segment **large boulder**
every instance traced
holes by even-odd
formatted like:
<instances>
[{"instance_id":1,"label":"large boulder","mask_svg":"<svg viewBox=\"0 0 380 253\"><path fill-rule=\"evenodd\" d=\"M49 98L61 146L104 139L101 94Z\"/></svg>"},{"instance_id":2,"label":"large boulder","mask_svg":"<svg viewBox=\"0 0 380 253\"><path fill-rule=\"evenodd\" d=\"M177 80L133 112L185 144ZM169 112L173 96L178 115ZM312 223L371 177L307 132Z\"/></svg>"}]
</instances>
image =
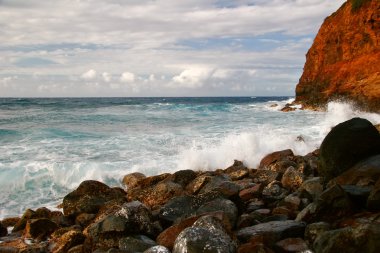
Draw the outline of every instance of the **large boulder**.
<instances>
[{"instance_id":1,"label":"large boulder","mask_svg":"<svg viewBox=\"0 0 380 253\"><path fill-rule=\"evenodd\" d=\"M124 200L126 196L125 192L121 189L117 188L111 188L104 184L100 182L92 180L88 180L82 182L77 189L65 196L63 200L63 211L65 215L70 216L76 216L82 213L97 213L99 210L106 202L117 199Z\"/></svg>"},{"instance_id":2,"label":"large boulder","mask_svg":"<svg viewBox=\"0 0 380 253\"><path fill-rule=\"evenodd\" d=\"M30 238L41 240L45 239L58 228L58 225L52 221L46 218L43 218L39 219L32 219L27 222L25 230L25 237Z\"/></svg>"},{"instance_id":3,"label":"large boulder","mask_svg":"<svg viewBox=\"0 0 380 253\"><path fill-rule=\"evenodd\" d=\"M152 239L143 235L133 235L135 236L131 236L125 237L119 240L119 248L120 250L124 250L128 252L143 252L148 249L157 245Z\"/></svg>"},{"instance_id":4,"label":"large boulder","mask_svg":"<svg viewBox=\"0 0 380 253\"><path fill-rule=\"evenodd\" d=\"M224 229L222 223L216 218L212 216L204 216L199 219L194 223L192 227L187 228L181 232L177 238L173 249L173 253L181 253L185 252L190 253L206 252L213 253L232 253L236 251L236 246Z\"/></svg>"},{"instance_id":5,"label":"large boulder","mask_svg":"<svg viewBox=\"0 0 380 253\"><path fill-rule=\"evenodd\" d=\"M85 238L85 237L82 233L82 232L74 230L70 230L61 236L57 238L55 238L51 241L49 246L50 252L57 253L63 253L68 252L68 250L78 245L80 245L84 242Z\"/></svg>"},{"instance_id":6,"label":"large boulder","mask_svg":"<svg viewBox=\"0 0 380 253\"><path fill-rule=\"evenodd\" d=\"M8 232L7 231L7 227L5 227L0 221L0 237L6 236Z\"/></svg>"},{"instance_id":7,"label":"large boulder","mask_svg":"<svg viewBox=\"0 0 380 253\"><path fill-rule=\"evenodd\" d=\"M262 169L271 169L271 168L275 163L280 161L289 160L293 157L294 157L294 153L290 149L286 149L288 150L277 151L269 154L264 157L260 162L259 168Z\"/></svg>"},{"instance_id":8,"label":"large boulder","mask_svg":"<svg viewBox=\"0 0 380 253\"><path fill-rule=\"evenodd\" d=\"M325 181L326 182L348 170L356 163L366 158L376 154L380 154L380 135L376 128L368 120L360 118L354 118L339 124L332 129L323 141L320 148L319 167L319 172L320 176L324 177Z\"/></svg>"}]
</instances>

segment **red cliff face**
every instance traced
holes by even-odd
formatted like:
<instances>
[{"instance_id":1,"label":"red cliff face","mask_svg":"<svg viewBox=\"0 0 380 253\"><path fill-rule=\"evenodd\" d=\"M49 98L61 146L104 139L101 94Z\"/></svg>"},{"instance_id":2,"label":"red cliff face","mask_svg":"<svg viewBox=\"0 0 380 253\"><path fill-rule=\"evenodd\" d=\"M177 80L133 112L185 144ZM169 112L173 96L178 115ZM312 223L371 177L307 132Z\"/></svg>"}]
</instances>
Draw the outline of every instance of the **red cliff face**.
<instances>
[{"instance_id":1,"label":"red cliff face","mask_svg":"<svg viewBox=\"0 0 380 253\"><path fill-rule=\"evenodd\" d=\"M327 18L322 25L316 37L312 46L307 53L304 71L296 88L296 101L302 104L306 107L323 107L329 100L340 99L344 99L351 100L364 109L371 111L380 112L380 0L348 0L339 10Z\"/></svg>"}]
</instances>

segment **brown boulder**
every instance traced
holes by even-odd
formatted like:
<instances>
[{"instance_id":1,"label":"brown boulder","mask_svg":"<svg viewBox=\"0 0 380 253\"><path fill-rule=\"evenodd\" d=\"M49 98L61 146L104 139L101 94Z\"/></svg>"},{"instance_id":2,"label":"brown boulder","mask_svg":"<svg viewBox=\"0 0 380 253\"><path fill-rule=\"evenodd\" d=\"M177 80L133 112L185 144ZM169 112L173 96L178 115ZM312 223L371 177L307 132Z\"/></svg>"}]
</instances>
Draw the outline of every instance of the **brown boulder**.
<instances>
[{"instance_id":1,"label":"brown boulder","mask_svg":"<svg viewBox=\"0 0 380 253\"><path fill-rule=\"evenodd\" d=\"M50 252L55 253L63 253L67 252L72 248L83 243L85 239L85 236L79 231L72 230L65 233L61 236L50 242L49 249L50 247Z\"/></svg>"},{"instance_id":2,"label":"brown boulder","mask_svg":"<svg viewBox=\"0 0 380 253\"><path fill-rule=\"evenodd\" d=\"M147 177L143 174L138 172L133 172L135 173L131 173L124 176L122 181L123 185L124 185L129 189L133 188L137 186L139 181Z\"/></svg>"},{"instance_id":3,"label":"brown boulder","mask_svg":"<svg viewBox=\"0 0 380 253\"><path fill-rule=\"evenodd\" d=\"M276 252L281 253L288 253L295 252L295 253L308 251L309 249L308 245L306 243L303 239L299 238L286 238L286 239L279 241L275 244Z\"/></svg>"},{"instance_id":4,"label":"brown boulder","mask_svg":"<svg viewBox=\"0 0 380 253\"><path fill-rule=\"evenodd\" d=\"M44 240L58 228L57 224L48 219L44 218L40 218L42 219L32 219L27 222L25 230L25 237L27 238L31 238L40 240Z\"/></svg>"},{"instance_id":5,"label":"brown boulder","mask_svg":"<svg viewBox=\"0 0 380 253\"><path fill-rule=\"evenodd\" d=\"M293 167L292 167L287 168L287 169L282 177L281 182L283 187L291 191L295 191L296 190L302 185L303 181L303 174L301 173Z\"/></svg>"},{"instance_id":6,"label":"brown boulder","mask_svg":"<svg viewBox=\"0 0 380 253\"><path fill-rule=\"evenodd\" d=\"M275 163L279 161L286 160L290 160L288 159L294 156L294 154L291 149L286 149L288 150L277 151L269 154L264 157L261 161L259 167L261 169L269 168L270 165Z\"/></svg>"}]
</instances>

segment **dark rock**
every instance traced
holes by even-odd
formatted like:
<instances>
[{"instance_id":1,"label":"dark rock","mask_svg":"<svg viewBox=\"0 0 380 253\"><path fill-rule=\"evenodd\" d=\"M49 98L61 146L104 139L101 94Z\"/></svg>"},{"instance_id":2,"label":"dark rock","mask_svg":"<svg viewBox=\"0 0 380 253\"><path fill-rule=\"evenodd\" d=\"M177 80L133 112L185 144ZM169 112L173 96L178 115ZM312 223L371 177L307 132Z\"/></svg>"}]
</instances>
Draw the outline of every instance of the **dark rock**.
<instances>
[{"instance_id":1,"label":"dark rock","mask_svg":"<svg viewBox=\"0 0 380 253\"><path fill-rule=\"evenodd\" d=\"M196 214L199 215L207 213L215 212L220 211L226 214L232 227L234 227L237 221L238 215L238 210L235 204L230 200L229 200L222 198L216 198L218 199L211 200L211 201L204 204L197 209Z\"/></svg>"},{"instance_id":2,"label":"dark rock","mask_svg":"<svg viewBox=\"0 0 380 253\"><path fill-rule=\"evenodd\" d=\"M300 252L304 252L308 250L310 250L309 249L306 243L303 239L299 238L287 238L276 243L275 246L276 252L281 253L287 253L296 252L296 253Z\"/></svg>"},{"instance_id":3,"label":"dark rock","mask_svg":"<svg viewBox=\"0 0 380 253\"><path fill-rule=\"evenodd\" d=\"M79 215L78 215L75 220L75 223L83 227L84 227L88 226L91 222L96 216L95 214L91 214L83 213Z\"/></svg>"},{"instance_id":4,"label":"dark rock","mask_svg":"<svg viewBox=\"0 0 380 253\"><path fill-rule=\"evenodd\" d=\"M338 185L334 185L323 192L317 200L309 205L303 210L299 213L296 220L300 220L310 222L324 221L328 222L332 222L336 221L340 218L350 215L354 210L354 206L351 201L347 193Z\"/></svg>"},{"instance_id":5,"label":"dark rock","mask_svg":"<svg viewBox=\"0 0 380 253\"><path fill-rule=\"evenodd\" d=\"M175 221L180 218L186 218L196 214L197 209L206 203L211 201L221 196L221 194L217 192L209 192L204 194L200 194L196 196L189 196L187 195L176 197L170 200L161 208L159 216L161 221L165 224L171 225Z\"/></svg>"},{"instance_id":6,"label":"dark rock","mask_svg":"<svg viewBox=\"0 0 380 253\"><path fill-rule=\"evenodd\" d=\"M235 199L238 195L241 188L238 184L237 184L233 182L228 181L221 183L216 190L222 194L225 198L231 199Z\"/></svg>"},{"instance_id":7,"label":"dark rock","mask_svg":"<svg viewBox=\"0 0 380 253\"><path fill-rule=\"evenodd\" d=\"M46 238L58 228L57 224L46 218L43 218L39 219L32 219L28 220L25 230L25 237L30 238L41 240L43 240Z\"/></svg>"},{"instance_id":8,"label":"dark rock","mask_svg":"<svg viewBox=\"0 0 380 253\"><path fill-rule=\"evenodd\" d=\"M6 236L8 234L7 227L5 227L2 223L1 221L0 223L0 237Z\"/></svg>"},{"instance_id":9,"label":"dark rock","mask_svg":"<svg viewBox=\"0 0 380 253\"><path fill-rule=\"evenodd\" d=\"M4 218L1 222L4 227L14 227L20 220L20 218L18 217L7 217L9 218Z\"/></svg>"},{"instance_id":10,"label":"dark rock","mask_svg":"<svg viewBox=\"0 0 380 253\"><path fill-rule=\"evenodd\" d=\"M0 246L0 252L3 253L18 253L19 251L19 249L14 247L6 246Z\"/></svg>"},{"instance_id":11,"label":"dark rock","mask_svg":"<svg viewBox=\"0 0 380 253\"><path fill-rule=\"evenodd\" d=\"M135 173L131 173L124 176L122 181L123 185L124 185L129 189L133 188L137 186L139 181L147 177L143 174L138 172L133 172Z\"/></svg>"},{"instance_id":12,"label":"dark rock","mask_svg":"<svg viewBox=\"0 0 380 253\"><path fill-rule=\"evenodd\" d=\"M50 242L50 252L59 253L63 253L67 252L73 247L80 245L84 242L85 238L85 236L79 231L72 230L65 233L60 237Z\"/></svg>"},{"instance_id":13,"label":"dark rock","mask_svg":"<svg viewBox=\"0 0 380 253\"><path fill-rule=\"evenodd\" d=\"M302 184L303 182L303 174L298 171L293 167L288 167L290 168L287 168L281 180L282 186L287 189L293 191L297 190Z\"/></svg>"},{"instance_id":14,"label":"dark rock","mask_svg":"<svg viewBox=\"0 0 380 253\"><path fill-rule=\"evenodd\" d=\"M200 193L205 193L213 191L218 191L220 187L223 183L231 181L230 178L226 175L216 175L218 176L213 176L209 181L200 191Z\"/></svg>"},{"instance_id":15,"label":"dark rock","mask_svg":"<svg viewBox=\"0 0 380 253\"><path fill-rule=\"evenodd\" d=\"M76 216L82 213L97 213L101 206L103 206L107 201L118 199L125 200L125 192L116 188L111 188L104 184L98 181L88 180L81 183L78 188L64 197L63 202L63 210L65 215L70 216Z\"/></svg>"},{"instance_id":16,"label":"dark rock","mask_svg":"<svg viewBox=\"0 0 380 253\"><path fill-rule=\"evenodd\" d=\"M247 212L251 212L261 208L265 206L265 203L260 199L254 199L253 201L248 204L246 210Z\"/></svg>"},{"instance_id":17,"label":"dark rock","mask_svg":"<svg viewBox=\"0 0 380 253\"><path fill-rule=\"evenodd\" d=\"M317 237L323 233L329 230L330 230L331 226L329 223L323 222L319 222L315 223L312 223L306 226L305 233L305 237L304 235L305 240L307 240L310 245L313 245L314 242Z\"/></svg>"},{"instance_id":18,"label":"dark rock","mask_svg":"<svg viewBox=\"0 0 380 253\"><path fill-rule=\"evenodd\" d=\"M186 187L191 181L195 179L197 175L194 171L190 170L182 170L175 172L171 177L172 181L182 186L182 187Z\"/></svg>"},{"instance_id":19,"label":"dark rock","mask_svg":"<svg viewBox=\"0 0 380 253\"><path fill-rule=\"evenodd\" d=\"M332 129L322 142L320 149L320 159L319 174L325 178L325 182L327 182L333 178L341 174L352 167L353 165L362 160L373 155L380 153L380 135L376 128L367 120L359 118L355 118L339 124Z\"/></svg>"},{"instance_id":20,"label":"dark rock","mask_svg":"<svg viewBox=\"0 0 380 253\"><path fill-rule=\"evenodd\" d=\"M336 252L355 253L360 252L373 253L377 253L380 247L380 223L375 224L363 224L358 226L354 228L348 227L340 229L332 230L325 232L318 236L314 243L314 249L316 253L331 253Z\"/></svg>"},{"instance_id":21,"label":"dark rock","mask_svg":"<svg viewBox=\"0 0 380 253\"><path fill-rule=\"evenodd\" d=\"M66 252L68 253L82 253L84 252L84 248L82 244L75 246L71 248Z\"/></svg>"},{"instance_id":22,"label":"dark rock","mask_svg":"<svg viewBox=\"0 0 380 253\"><path fill-rule=\"evenodd\" d=\"M354 204L359 207L366 207L367 201L368 198L372 189L372 187L365 186L349 185L341 185L342 189L346 192Z\"/></svg>"},{"instance_id":23,"label":"dark rock","mask_svg":"<svg viewBox=\"0 0 380 253\"><path fill-rule=\"evenodd\" d=\"M237 237L242 241L247 241L253 237L258 236L262 236L265 238L265 242L272 244L279 240L290 237L301 237L303 236L306 225L304 222L300 222L291 220L285 221L273 221L256 225L238 230Z\"/></svg>"},{"instance_id":24,"label":"dark rock","mask_svg":"<svg viewBox=\"0 0 380 253\"><path fill-rule=\"evenodd\" d=\"M141 188L142 189L153 186L154 185L166 179L172 175L169 173L164 173L164 174L147 177L142 179L138 181L138 183L137 187Z\"/></svg>"},{"instance_id":25,"label":"dark rock","mask_svg":"<svg viewBox=\"0 0 380 253\"><path fill-rule=\"evenodd\" d=\"M128 191L128 200L130 201L137 200L141 202L150 207L161 206L174 197L182 195L184 192L182 186L169 180L166 180L152 186L148 186L143 188L133 188Z\"/></svg>"},{"instance_id":26,"label":"dark rock","mask_svg":"<svg viewBox=\"0 0 380 253\"><path fill-rule=\"evenodd\" d=\"M202 252L217 253L229 253L235 252L236 246L228 235L225 231L222 225L219 220L211 216L204 216L199 219L192 227L187 228L181 232L177 238L173 249L173 253L180 253L184 252L193 253Z\"/></svg>"},{"instance_id":27,"label":"dark rock","mask_svg":"<svg viewBox=\"0 0 380 253\"><path fill-rule=\"evenodd\" d=\"M280 110L283 112L289 112L294 111L297 109L294 107L292 107L292 104L287 104Z\"/></svg>"},{"instance_id":28,"label":"dark rock","mask_svg":"<svg viewBox=\"0 0 380 253\"><path fill-rule=\"evenodd\" d=\"M261 184L256 184L251 187L244 189L239 192L239 196L243 201L247 201L256 197L260 197L263 189L263 185Z\"/></svg>"},{"instance_id":29,"label":"dark rock","mask_svg":"<svg viewBox=\"0 0 380 253\"><path fill-rule=\"evenodd\" d=\"M380 210L380 179L378 179L376 184L374 186L370 193L370 194L367 200L367 208L370 210L376 211Z\"/></svg>"},{"instance_id":30,"label":"dark rock","mask_svg":"<svg viewBox=\"0 0 380 253\"><path fill-rule=\"evenodd\" d=\"M264 157L261 161L259 167L261 169L269 169L270 165L271 165L279 161L286 160L290 160L288 159L294 156L294 154L291 149L286 149L288 150L277 151L269 154Z\"/></svg>"},{"instance_id":31,"label":"dark rock","mask_svg":"<svg viewBox=\"0 0 380 253\"><path fill-rule=\"evenodd\" d=\"M262 196L265 201L269 201L269 202L282 199L286 196L288 192L280 186L281 184L281 183L277 181L273 181L265 187L264 188L262 192Z\"/></svg>"},{"instance_id":32,"label":"dark rock","mask_svg":"<svg viewBox=\"0 0 380 253\"><path fill-rule=\"evenodd\" d=\"M287 207L291 210L296 211L298 210L301 204L301 200L298 196L294 195L289 195L285 197L283 201L286 207Z\"/></svg>"},{"instance_id":33,"label":"dark rock","mask_svg":"<svg viewBox=\"0 0 380 253\"><path fill-rule=\"evenodd\" d=\"M119 248L120 250L124 250L128 252L142 252L152 247L158 245L151 239L143 235L134 235L136 236L125 237L120 239L119 242Z\"/></svg>"},{"instance_id":34,"label":"dark rock","mask_svg":"<svg viewBox=\"0 0 380 253\"><path fill-rule=\"evenodd\" d=\"M298 190L300 193L305 192L309 195L310 195L313 200L317 199L319 196L323 191L323 186L319 177L315 177L304 181L303 183Z\"/></svg>"},{"instance_id":35,"label":"dark rock","mask_svg":"<svg viewBox=\"0 0 380 253\"><path fill-rule=\"evenodd\" d=\"M271 249L267 247L263 244L259 243L254 243L248 242L250 243L247 243L240 245L237 252L240 253L274 253Z\"/></svg>"},{"instance_id":36,"label":"dark rock","mask_svg":"<svg viewBox=\"0 0 380 253\"><path fill-rule=\"evenodd\" d=\"M163 246L159 245L158 246L154 246L144 251L143 253L171 253L170 250Z\"/></svg>"},{"instance_id":37,"label":"dark rock","mask_svg":"<svg viewBox=\"0 0 380 253\"><path fill-rule=\"evenodd\" d=\"M21 230L25 229L26 224L29 219L37 218L35 214L35 211L31 210L32 209L27 209L19 220L15 225L12 231L13 232L21 231Z\"/></svg>"},{"instance_id":38,"label":"dark rock","mask_svg":"<svg viewBox=\"0 0 380 253\"><path fill-rule=\"evenodd\" d=\"M156 240L159 245L162 245L166 247L171 250L173 249L175 240L178 236L184 229L189 227L193 225L195 221L200 217L198 216L193 216L195 217L190 217L181 221L178 223L171 226L159 234Z\"/></svg>"}]
</instances>

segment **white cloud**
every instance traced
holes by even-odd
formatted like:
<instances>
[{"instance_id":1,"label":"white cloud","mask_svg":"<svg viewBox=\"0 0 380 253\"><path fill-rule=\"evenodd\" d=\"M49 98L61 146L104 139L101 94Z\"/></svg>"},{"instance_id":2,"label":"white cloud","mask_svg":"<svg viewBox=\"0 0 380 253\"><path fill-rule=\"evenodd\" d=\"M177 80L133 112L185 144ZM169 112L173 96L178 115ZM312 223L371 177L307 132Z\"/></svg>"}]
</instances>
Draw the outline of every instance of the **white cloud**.
<instances>
[{"instance_id":1,"label":"white cloud","mask_svg":"<svg viewBox=\"0 0 380 253\"><path fill-rule=\"evenodd\" d=\"M92 80L96 78L96 74L97 74L95 70L91 69L85 72L81 75L81 78L85 80Z\"/></svg>"},{"instance_id":2,"label":"white cloud","mask_svg":"<svg viewBox=\"0 0 380 253\"><path fill-rule=\"evenodd\" d=\"M198 88L203 86L205 81L209 78L211 73L212 73L212 69L208 67L192 67L182 71L179 75L173 77L172 80L181 87L190 88Z\"/></svg>"},{"instance_id":3,"label":"white cloud","mask_svg":"<svg viewBox=\"0 0 380 253\"><path fill-rule=\"evenodd\" d=\"M127 83L131 83L135 81L135 74L130 72L126 72L128 71L124 72L123 72L120 78L120 81L123 82Z\"/></svg>"},{"instance_id":4,"label":"white cloud","mask_svg":"<svg viewBox=\"0 0 380 253\"><path fill-rule=\"evenodd\" d=\"M111 75L107 72L103 72L102 75L103 80L108 83L109 82L110 82L112 78L111 79Z\"/></svg>"}]
</instances>

